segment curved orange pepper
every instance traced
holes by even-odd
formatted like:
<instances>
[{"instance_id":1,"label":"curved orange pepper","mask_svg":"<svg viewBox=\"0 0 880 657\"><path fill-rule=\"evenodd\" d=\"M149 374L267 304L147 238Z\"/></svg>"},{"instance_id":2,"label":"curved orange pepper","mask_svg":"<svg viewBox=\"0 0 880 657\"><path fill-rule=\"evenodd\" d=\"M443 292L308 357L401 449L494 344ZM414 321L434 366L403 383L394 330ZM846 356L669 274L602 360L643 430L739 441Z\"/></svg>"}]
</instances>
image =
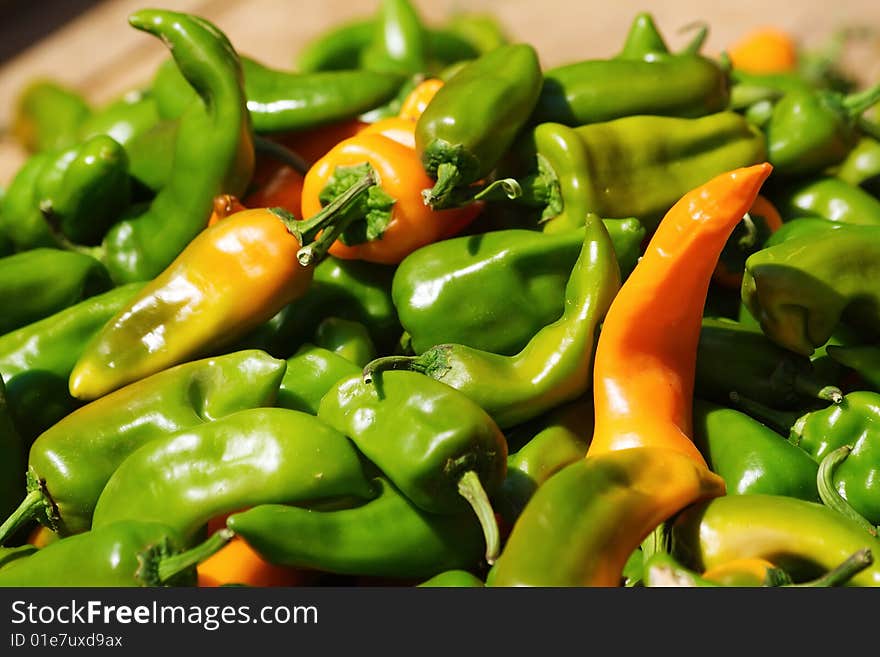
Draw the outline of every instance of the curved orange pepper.
<instances>
[{"instance_id":1,"label":"curved orange pepper","mask_svg":"<svg viewBox=\"0 0 880 657\"><path fill-rule=\"evenodd\" d=\"M227 584L239 584L262 587L281 586L302 586L310 580L304 571L275 565L265 561L240 537L235 537L220 550L197 566L198 587L216 587Z\"/></svg>"},{"instance_id":2,"label":"curved orange pepper","mask_svg":"<svg viewBox=\"0 0 880 657\"><path fill-rule=\"evenodd\" d=\"M304 180L302 200L302 216L307 219L318 213L322 207L319 196L332 177L337 167L350 167L369 163L375 170L383 190L395 200L388 225L381 238L349 247L338 240L330 247L329 254L344 259L357 259L386 264L397 264L418 248L456 234L476 218L483 207L480 203L434 212L422 201L422 190L432 188L433 182L427 175L415 150L407 147L381 134L361 134L340 143L310 169Z\"/></svg>"},{"instance_id":3,"label":"curved orange pepper","mask_svg":"<svg viewBox=\"0 0 880 657\"><path fill-rule=\"evenodd\" d=\"M416 122L405 118L397 117L391 117L380 120L365 127L358 133L359 135L374 134L379 134L387 137L398 143L402 144L408 148L415 149L415 132Z\"/></svg>"},{"instance_id":4,"label":"curved orange pepper","mask_svg":"<svg viewBox=\"0 0 880 657\"><path fill-rule=\"evenodd\" d=\"M798 56L796 43L790 34L779 29L767 26L754 29L726 50L734 67L744 72L757 74L790 72L796 68Z\"/></svg>"},{"instance_id":5,"label":"curved orange pepper","mask_svg":"<svg viewBox=\"0 0 880 657\"><path fill-rule=\"evenodd\" d=\"M439 89L444 85L444 81L437 78L428 78L417 85L404 100L398 115L401 118L416 121L420 118L425 109Z\"/></svg>"},{"instance_id":6,"label":"curved orange pepper","mask_svg":"<svg viewBox=\"0 0 880 657\"><path fill-rule=\"evenodd\" d=\"M768 162L723 174L684 195L667 213L652 237L642 258L614 299L604 320L595 355L594 370L595 427L587 457L609 451L638 447L663 447L682 453L703 467L707 467L703 457L692 441L692 409L697 347L706 295L717 260L732 230L753 203L760 187L773 169Z\"/></svg>"},{"instance_id":7,"label":"curved orange pepper","mask_svg":"<svg viewBox=\"0 0 880 657\"><path fill-rule=\"evenodd\" d=\"M771 234L781 227L783 222L780 214L773 204L765 197L759 194L749 210L749 215L762 217ZM741 288L743 272L730 270L720 259L713 274L713 281L726 288L737 291Z\"/></svg>"}]
</instances>

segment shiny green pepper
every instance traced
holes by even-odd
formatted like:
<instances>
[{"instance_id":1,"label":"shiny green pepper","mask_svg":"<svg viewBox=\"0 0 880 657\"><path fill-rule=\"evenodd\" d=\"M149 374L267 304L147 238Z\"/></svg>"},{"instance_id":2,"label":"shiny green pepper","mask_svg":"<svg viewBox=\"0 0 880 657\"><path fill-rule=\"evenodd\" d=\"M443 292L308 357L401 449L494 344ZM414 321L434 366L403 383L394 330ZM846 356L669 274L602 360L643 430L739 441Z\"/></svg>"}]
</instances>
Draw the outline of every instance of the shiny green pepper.
<instances>
[{"instance_id":1,"label":"shiny green pepper","mask_svg":"<svg viewBox=\"0 0 880 657\"><path fill-rule=\"evenodd\" d=\"M314 341L316 346L321 347L339 355L361 368L376 357L376 351L366 327L359 322L331 316L322 320L315 330Z\"/></svg>"},{"instance_id":2,"label":"shiny green pepper","mask_svg":"<svg viewBox=\"0 0 880 657\"><path fill-rule=\"evenodd\" d=\"M493 562L499 550L497 525L488 498L501 486L506 470L507 446L503 434L489 415L473 401L453 388L416 372L390 371L379 374L366 383L360 375L342 380L321 399L318 417L349 437L358 447L416 506L430 513L451 514L461 513L470 504L484 528L488 562Z\"/></svg>"},{"instance_id":3,"label":"shiny green pepper","mask_svg":"<svg viewBox=\"0 0 880 657\"><path fill-rule=\"evenodd\" d=\"M767 194L785 221L797 217L818 217L837 222L849 224L880 225L880 199L874 197L868 191L834 176L820 175L769 188Z\"/></svg>"},{"instance_id":4,"label":"shiny green pepper","mask_svg":"<svg viewBox=\"0 0 880 657\"><path fill-rule=\"evenodd\" d=\"M415 353L420 354L439 344L454 343L502 355L514 355L524 347L539 330L560 318L564 309L565 287L583 245L584 228L555 235L520 229L499 230L440 241L417 250L402 261L393 275L392 297L401 323L410 336ZM611 240L623 280L633 270L640 254L646 231L636 219L603 220Z\"/></svg>"},{"instance_id":5,"label":"shiny green pepper","mask_svg":"<svg viewBox=\"0 0 880 657\"><path fill-rule=\"evenodd\" d=\"M393 73L403 75L421 74L427 72L429 55L426 29L416 8L410 0L380 0L380 5L369 44L360 53L360 68L381 73Z\"/></svg>"},{"instance_id":6,"label":"shiny green pepper","mask_svg":"<svg viewBox=\"0 0 880 657\"><path fill-rule=\"evenodd\" d=\"M149 130L159 122L159 117L156 99L151 91L135 90L124 95L120 98L99 109L79 126L79 139L85 140L98 135L107 135L122 146L127 146L133 139Z\"/></svg>"},{"instance_id":7,"label":"shiny green pepper","mask_svg":"<svg viewBox=\"0 0 880 657\"><path fill-rule=\"evenodd\" d=\"M16 103L12 132L20 144L30 152L52 151L70 146L77 141L77 132L83 122L88 118L92 111L87 101L77 92L53 80L40 78L32 81L21 91Z\"/></svg>"},{"instance_id":8,"label":"shiny green pepper","mask_svg":"<svg viewBox=\"0 0 880 657\"><path fill-rule=\"evenodd\" d=\"M0 514L7 515L14 510L23 493L23 481L21 474L24 469L25 453L25 448L14 426L7 403L6 390L2 376L0 376Z\"/></svg>"},{"instance_id":9,"label":"shiny green pepper","mask_svg":"<svg viewBox=\"0 0 880 657\"><path fill-rule=\"evenodd\" d=\"M862 136L846 157L834 171L834 175L847 183L860 186L875 196L880 196L880 139L867 136Z\"/></svg>"}]
</instances>

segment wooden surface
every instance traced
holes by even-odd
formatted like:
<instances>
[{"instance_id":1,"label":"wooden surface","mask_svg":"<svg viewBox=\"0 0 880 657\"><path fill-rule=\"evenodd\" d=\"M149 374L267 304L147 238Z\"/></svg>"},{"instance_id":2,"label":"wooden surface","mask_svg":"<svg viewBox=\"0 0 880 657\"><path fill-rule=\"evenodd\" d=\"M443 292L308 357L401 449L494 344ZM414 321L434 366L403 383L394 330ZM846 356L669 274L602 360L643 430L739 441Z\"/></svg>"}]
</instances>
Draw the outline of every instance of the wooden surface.
<instances>
[{"instance_id":1,"label":"wooden surface","mask_svg":"<svg viewBox=\"0 0 880 657\"><path fill-rule=\"evenodd\" d=\"M26 82L35 76L49 76L75 87L98 105L148 81L167 51L156 39L129 27L125 18L134 10L147 6L195 12L215 22L229 37L237 49L272 66L289 68L300 45L336 22L374 13L378 0L179 0L172 2L151 2L143 0L107 0L41 41L35 43L0 68L0 186L6 186L25 156L6 133L16 95ZM872 25L880 35L880 0L839 0L835 2L804 0L769 3L764 0L741 0L723 2L620 0L586 2L579 0L414 0L427 23L439 23L456 9L493 12L515 40L527 41L536 47L545 67L584 58L609 56L619 48L635 13L650 10L671 46L684 44L688 35L678 33L678 29L696 20L708 22L711 32L704 52L715 54L753 27L770 24L797 35L806 48L817 48L825 44L834 29L842 25ZM851 48L846 55L846 63L866 83L880 81L880 56L876 41Z\"/></svg>"}]
</instances>

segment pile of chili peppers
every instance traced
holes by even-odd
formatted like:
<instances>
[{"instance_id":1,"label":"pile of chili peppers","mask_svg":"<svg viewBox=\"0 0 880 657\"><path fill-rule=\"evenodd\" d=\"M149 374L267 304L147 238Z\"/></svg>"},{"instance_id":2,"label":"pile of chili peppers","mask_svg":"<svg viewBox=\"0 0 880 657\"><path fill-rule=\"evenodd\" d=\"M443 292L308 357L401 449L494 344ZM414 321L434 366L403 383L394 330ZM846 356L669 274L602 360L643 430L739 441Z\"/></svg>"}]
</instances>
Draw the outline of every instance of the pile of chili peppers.
<instances>
[{"instance_id":1,"label":"pile of chili peppers","mask_svg":"<svg viewBox=\"0 0 880 657\"><path fill-rule=\"evenodd\" d=\"M859 86L837 64L840 47L859 33L844 30L825 54L805 52L787 33L759 29L715 57L703 52L709 27L697 24L686 47L672 52L649 13L637 14L616 55L548 68L490 14L457 13L441 25L427 24L409 0L381 0L371 17L335 26L300 49L291 70L276 70L238 52L218 27L199 16L145 8L129 16L130 26L166 44L170 55L147 84L100 108L53 80L35 80L18 97L14 134L30 155L2 195L0 226L0 586L767 586L880 586L880 199L880 86Z\"/></svg>"}]
</instances>

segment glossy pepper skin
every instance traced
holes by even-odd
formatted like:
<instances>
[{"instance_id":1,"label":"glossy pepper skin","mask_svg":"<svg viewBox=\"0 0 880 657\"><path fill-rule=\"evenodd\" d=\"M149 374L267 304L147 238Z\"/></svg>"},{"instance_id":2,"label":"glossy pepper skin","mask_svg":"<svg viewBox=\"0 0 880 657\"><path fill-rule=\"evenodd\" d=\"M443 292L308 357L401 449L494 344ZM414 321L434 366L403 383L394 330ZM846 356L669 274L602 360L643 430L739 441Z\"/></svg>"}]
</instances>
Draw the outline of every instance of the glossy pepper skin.
<instances>
[{"instance_id":1,"label":"glossy pepper skin","mask_svg":"<svg viewBox=\"0 0 880 657\"><path fill-rule=\"evenodd\" d=\"M310 414L279 408L257 408L245 410L153 440L134 451L122 462L107 482L95 506L92 530L126 520L163 522L189 542L211 518L261 504L289 504L302 506L311 504L344 501L350 504L369 500L375 493L356 447L344 436Z\"/></svg>"},{"instance_id":2,"label":"glossy pepper skin","mask_svg":"<svg viewBox=\"0 0 880 657\"><path fill-rule=\"evenodd\" d=\"M462 392L488 412L500 427L507 428L539 415L561 403L578 397L590 388L592 356L597 330L620 286L620 275L610 238L599 217L589 216L586 221L580 253L566 284L565 308L562 316L536 333L520 352L512 356L504 356L452 343L436 345L417 357L377 359L365 371L380 369L386 366L403 367L423 373Z\"/></svg>"},{"instance_id":3,"label":"glossy pepper skin","mask_svg":"<svg viewBox=\"0 0 880 657\"><path fill-rule=\"evenodd\" d=\"M486 530L487 559L492 560L497 553L497 528L488 498L500 487L506 473L507 443L499 428L486 411L457 390L416 372L390 371L376 374L369 382L358 376L342 380L329 390L321 400L318 417L349 437L366 456L418 507L430 513L453 514L466 510L470 504Z\"/></svg>"},{"instance_id":4,"label":"glossy pepper skin","mask_svg":"<svg viewBox=\"0 0 880 657\"><path fill-rule=\"evenodd\" d=\"M231 343L271 317L286 305L302 295L311 281L312 269L299 264L295 256L302 242L291 234L284 219L269 209L256 209L238 213L202 231L162 273L144 286L141 292L109 321L87 346L70 375L70 395L83 400L94 399L122 386L195 357L199 357Z\"/></svg>"},{"instance_id":5,"label":"glossy pepper skin","mask_svg":"<svg viewBox=\"0 0 880 657\"><path fill-rule=\"evenodd\" d=\"M828 231L844 228L847 224L816 217L802 217L788 220L764 242L763 247L766 248L789 240L812 235L814 239L818 239L818 236Z\"/></svg>"},{"instance_id":6,"label":"glossy pepper skin","mask_svg":"<svg viewBox=\"0 0 880 657\"><path fill-rule=\"evenodd\" d=\"M305 342L287 361L287 366L278 393L276 404L281 407L317 415L322 397L340 381L361 373L361 367L333 351Z\"/></svg>"},{"instance_id":7,"label":"glossy pepper skin","mask_svg":"<svg viewBox=\"0 0 880 657\"><path fill-rule=\"evenodd\" d=\"M818 503L817 479L818 465L779 434L758 421L739 411L695 398L693 415L694 429L694 442L705 458L710 469L723 478L729 495L758 494L783 495Z\"/></svg>"},{"instance_id":8,"label":"glossy pepper skin","mask_svg":"<svg viewBox=\"0 0 880 657\"><path fill-rule=\"evenodd\" d=\"M71 397L68 390L70 372L89 341L113 315L129 302L142 287L140 283L133 283L93 296L41 320L0 336L0 373L6 381L9 406L19 433L29 443L81 404Z\"/></svg>"},{"instance_id":9,"label":"glossy pepper skin","mask_svg":"<svg viewBox=\"0 0 880 657\"><path fill-rule=\"evenodd\" d=\"M428 51L427 32L416 8L410 0L381 0L370 41L360 54L360 66L366 70L405 75L411 75L426 72L428 65Z\"/></svg>"},{"instance_id":10,"label":"glossy pepper skin","mask_svg":"<svg viewBox=\"0 0 880 657\"><path fill-rule=\"evenodd\" d=\"M261 505L244 512L231 515L227 520L227 526L244 539L264 558L272 563L295 567L313 568L332 573L402 578L427 578L451 569L473 569L479 566L485 549L480 526L473 514L467 511L456 514L433 514L420 509L386 479L380 477L373 480L378 496L365 504L347 509L320 511L284 505Z\"/></svg>"},{"instance_id":11,"label":"glossy pepper skin","mask_svg":"<svg viewBox=\"0 0 880 657\"><path fill-rule=\"evenodd\" d=\"M880 200L865 190L833 176L821 175L791 182L791 183L773 188L767 192L785 220L797 217L819 217L832 221L850 224L880 225Z\"/></svg>"},{"instance_id":12,"label":"glossy pepper skin","mask_svg":"<svg viewBox=\"0 0 880 657\"><path fill-rule=\"evenodd\" d=\"M4 517L13 511L22 496L22 484L21 473L24 469L25 455L25 447L15 428L7 403L6 389L1 375L0 377L0 512Z\"/></svg>"},{"instance_id":13,"label":"glossy pepper skin","mask_svg":"<svg viewBox=\"0 0 880 657\"><path fill-rule=\"evenodd\" d=\"M31 81L21 92L17 100L12 130L17 141L30 152L50 151L67 147L75 143L78 129L91 113L91 107L80 94L56 81L42 78Z\"/></svg>"},{"instance_id":14,"label":"glossy pepper skin","mask_svg":"<svg viewBox=\"0 0 880 657\"><path fill-rule=\"evenodd\" d=\"M122 146L126 146L134 139L154 127L160 120L155 96L152 90L134 90L100 108L79 126L79 138L85 140L98 135L106 135Z\"/></svg>"},{"instance_id":15,"label":"glossy pepper skin","mask_svg":"<svg viewBox=\"0 0 880 657\"><path fill-rule=\"evenodd\" d=\"M263 349L278 357L289 357L304 343L312 340L318 324L327 317L334 316L358 322L366 326L378 352L388 352L394 346L401 331L391 293L395 267L357 260L344 260L330 256L314 267L312 283L304 295L281 310L268 321L243 338L243 344Z\"/></svg>"},{"instance_id":16,"label":"glossy pepper skin","mask_svg":"<svg viewBox=\"0 0 880 657\"><path fill-rule=\"evenodd\" d=\"M822 399L839 402L842 392L833 385L835 381L824 381L806 356L792 352L775 344L760 331L726 318L703 318L699 337L696 366L695 389L699 395L724 405L729 402L731 392L776 408L801 408L811 400Z\"/></svg>"},{"instance_id":17,"label":"glossy pepper skin","mask_svg":"<svg viewBox=\"0 0 880 657\"><path fill-rule=\"evenodd\" d=\"M644 538L640 527L655 527L677 511L696 500L723 494L723 482L705 468L680 453L665 448L644 447L618 450L582 459L562 469L539 487L514 526L503 551L487 578L487 586L618 586L626 559L632 551L620 546L637 544Z\"/></svg>"},{"instance_id":18,"label":"glossy pepper skin","mask_svg":"<svg viewBox=\"0 0 880 657\"><path fill-rule=\"evenodd\" d=\"M253 172L254 156L249 115L246 108L241 69L237 55L226 37L215 26L196 16L169 11L145 9L131 15L128 22L137 29L153 34L168 45L180 70L200 96L181 118L174 142L172 176L147 207L113 226L102 242L104 261L116 283L150 280L166 268L207 223L214 197L223 192L241 197Z\"/></svg>"},{"instance_id":19,"label":"glossy pepper skin","mask_svg":"<svg viewBox=\"0 0 880 657\"><path fill-rule=\"evenodd\" d=\"M0 300L5 308L0 319L0 335L45 318L96 294L109 290L112 285L109 276L102 264L90 256L78 253L45 248L37 248L0 258Z\"/></svg>"},{"instance_id":20,"label":"glossy pepper skin","mask_svg":"<svg viewBox=\"0 0 880 657\"><path fill-rule=\"evenodd\" d=\"M809 235L758 251L747 260L741 295L744 304L759 322L764 333L776 343L794 352L809 356L828 341L841 321L866 338L876 338L880 333L880 301L876 284L880 259L880 228L873 226L848 226L822 235L819 244Z\"/></svg>"},{"instance_id":21,"label":"glossy pepper skin","mask_svg":"<svg viewBox=\"0 0 880 657\"><path fill-rule=\"evenodd\" d=\"M836 511L823 505L786 496L753 494L724 496L694 505L684 510L671 525L672 554L685 565L703 571L735 559L760 558L771 560L797 580L814 577L834 568L857 551L868 547L875 556L880 548L880 541L863 530L860 526ZM848 586L880 586L880 564L876 561L850 579Z\"/></svg>"},{"instance_id":22,"label":"glossy pepper skin","mask_svg":"<svg viewBox=\"0 0 880 657\"><path fill-rule=\"evenodd\" d=\"M505 229L443 240L419 249L405 258L395 271L391 291L400 322L411 337L413 350L420 354L439 344L454 343L502 355L513 355L519 352L539 330L560 318L565 308L565 287L583 244L582 228L553 235L522 229ZM623 280L631 272L639 256L645 230L636 219L602 220L611 239Z\"/></svg>"},{"instance_id":23,"label":"glossy pepper skin","mask_svg":"<svg viewBox=\"0 0 880 657\"><path fill-rule=\"evenodd\" d=\"M737 113L725 111L694 119L656 116L634 116L572 128L556 123L546 123L536 126L529 139L536 160L532 165L532 180L536 181L535 193L525 192L534 204L545 209L544 231L549 232L562 231L581 226L585 212L594 212L603 217L637 217L650 234L667 211L688 191L727 171L763 162L766 154L764 136ZM553 205L560 197L563 203Z\"/></svg>"},{"instance_id":24,"label":"glossy pepper skin","mask_svg":"<svg viewBox=\"0 0 880 657\"><path fill-rule=\"evenodd\" d=\"M159 437L223 417L239 410L273 405L284 372L285 363L253 349L187 363L143 379L81 407L40 435L30 448L28 467L29 495L20 507L23 519L31 516L63 535L85 531L89 528L95 504L106 483L123 460L137 448Z\"/></svg>"},{"instance_id":25,"label":"glossy pepper skin","mask_svg":"<svg viewBox=\"0 0 880 657\"><path fill-rule=\"evenodd\" d=\"M857 390L847 394L840 404L807 413L799 418L792 427L789 440L820 464L832 451L844 446L849 446L850 450L844 461L835 467L831 476L831 483L837 491L852 508L874 526L880 525L880 426L880 394L870 391Z\"/></svg>"},{"instance_id":26,"label":"glossy pepper skin","mask_svg":"<svg viewBox=\"0 0 880 657\"><path fill-rule=\"evenodd\" d=\"M846 157L835 170L834 175L852 185L860 186L876 197L880 195L880 139L867 136L862 136Z\"/></svg>"},{"instance_id":27,"label":"glossy pepper skin","mask_svg":"<svg viewBox=\"0 0 880 657\"><path fill-rule=\"evenodd\" d=\"M857 122L862 113L880 100L880 85L855 94L848 95L826 90L813 90L786 93L774 106L772 114L764 129L767 136L768 159L773 165L777 177L804 177L816 174L843 161L856 144L859 137Z\"/></svg>"},{"instance_id":28,"label":"glossy pepper skin","mask_svg":"<svg viewBox=\"0 0 880 657\"><path fill-rule=\"evenodd\" d=\"M193 586L196 582L196 565L218 550L231 539L231 532L216 534L198 546L184 552L180 538L172 529L160 523L125 521L76 536L68 537L53 543L24 558L19 559L0 571L0 587L126 587Z\"/></svg>"},{"instance_id":29,"label":"glossy pepper skin","mask_svg":"<svg viewBox=\"0 0 880 657\"><path fill-rule=\"evenodd\" d=\"M618 56L606 59L585 60L545 70L543 87L531 120L535 123L553 122L573 126L606 121L632 115L651 115L693 118L722 111L727 108L730 84L727 72L719 63L690 50L679 53L670 53L652 22L643 14L636 17L626 44ZM649 54L645 46L637 47L636 36L648 43ZM638 29L642 35L632 33Z\"/></svg>"},{"instance_id":30,"label":"glossy pepper skin","mask_svg":"<svg viewBox=\"0 0 880 657\"><path fill-rule=\"evenodd\" d=\"M243 56L240 59L244 77L244 88L248 111L255 133L266 134L303 130L352 118L387 101L395 95L402 83L403 77L395 74L361 70L351 70L301 74L270 68L251 58ZM160 116L165 120L180 118L192 102L196 101L197 95L172 59L167 60L158 69L152 84Z\"/></svg>"},{"instance_id":31,"label":"glossy pepper skin","mask_svg":"<svg viewBox=\"0 0 880 657\"><path fill-rule=\"evenodd\" d=\"M604 320L593 367L594 432L586 457L560 471L539 488L511 530L504 551L486 581L494 585L619 586L625 565L643 540L662 522L698 500L725 495L725 481L709 470L703 457L692 441L692 403L696 350L704 302L717 259L734 226L751 205L772 168L767 163L727 172L688 192L666 213L638 265L614 298ZM665 289L675 289L678 303L671 307L665 303Z\"/></svg>"},{"instance_id":32,"label":"glossy pepper skin","mask_svg":"<svg viewBox=\"0 0 880 657\"><path fill-rule=\"evenodd\" d=\"M558 471L585 456L589 445L593 420L592 399L587 395L550 411L546 416L541 418L531 439L508 457L506 477L494 500L496 508L510 526L515 522L536 490Z\"/></svg>"},{"instance_id":33,"label":"glossy pepper skin","mask_svg":"<svg viewBox=\"0 0 880 657\"><path fill-rule=\"evenodd\" d=\"M368 331L364 325L357 322L336 317L326 317L316 328L314 339L316 346L325 348L343 357L361 368L376 357L376 352Z\"/></svg>"},{"instance_id":34,"label":"glossy pepper skin","mask_svg":"<svg viewBox=\"0 0 880 657\"><path fill-rule=\"evenodd\" d=\"M479 181L491 173L531 114L540 92L542 75L537 54L531 45L519 43L499 47L479 57L465 66L439 90L416 124L416 150L427 174L438 182L425 194L425 203L436 210L453 203L453 191Z\"/></svg>"}]
</instances>

